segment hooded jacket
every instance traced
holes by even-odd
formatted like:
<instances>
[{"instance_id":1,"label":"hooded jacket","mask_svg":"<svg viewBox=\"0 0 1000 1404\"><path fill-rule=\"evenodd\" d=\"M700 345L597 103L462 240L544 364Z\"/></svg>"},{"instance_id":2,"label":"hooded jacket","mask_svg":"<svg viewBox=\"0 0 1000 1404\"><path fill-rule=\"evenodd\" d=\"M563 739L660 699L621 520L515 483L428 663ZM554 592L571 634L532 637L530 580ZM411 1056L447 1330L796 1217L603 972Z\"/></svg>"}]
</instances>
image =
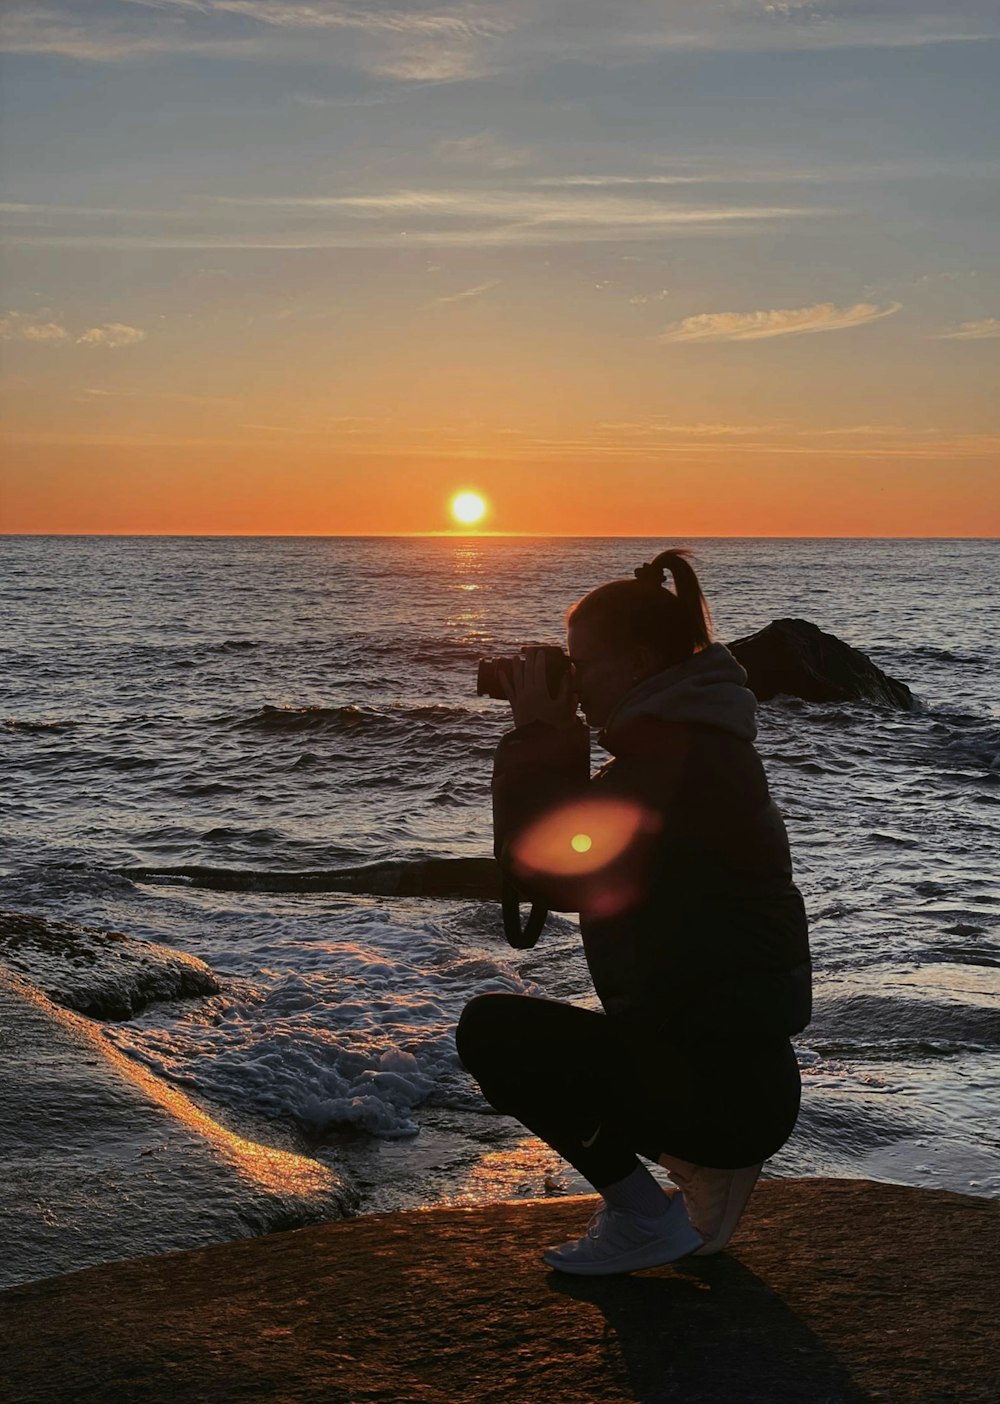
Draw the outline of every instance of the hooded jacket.
<instances>
[{"instance_id":1,"label":"hooded jacket","mask_svg":"<svg viewBox=\"0 0 1000 1404\"><path fill-rule=\"evenodd\" d=\"M609 716L597 739L613 758L590 777L589 730L581 718L562 728L536 720L505 733L495 754L492 785L495 857L523 898L553 910L579 911L584 949L594 986L607 1014L642 1026L668 1041L768 1038L792 1035L805 1027L811 1015L811 976L806 913L792 874L787 834L755 748L756 698L746 686L746 672L723 644L713 643L691 657L637 683ZM589 843L577 866L570 851Z\"/></svg>"}]
</instances>

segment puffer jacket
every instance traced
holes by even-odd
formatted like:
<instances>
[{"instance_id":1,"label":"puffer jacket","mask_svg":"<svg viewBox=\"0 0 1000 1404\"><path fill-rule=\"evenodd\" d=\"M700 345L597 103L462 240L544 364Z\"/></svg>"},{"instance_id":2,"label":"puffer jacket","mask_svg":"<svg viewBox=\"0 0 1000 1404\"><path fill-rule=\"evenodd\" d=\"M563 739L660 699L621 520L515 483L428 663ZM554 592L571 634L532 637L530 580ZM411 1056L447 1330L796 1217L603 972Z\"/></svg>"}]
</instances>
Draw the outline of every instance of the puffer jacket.
<instances>
[{"instance_id":1,"label":"puffer jacket","mask_svg":"<svg viewBox=\"0 0 1000 1404\"><path fill-rule=\"evenodd\" d=\"M609 717L598 739L614 758L590 777L589 730L581 718L565 728L535 721L505 733L495 753L492 785L495 857L524 900L555 910L578 911L585 954L597 993L608 1015L638 1023L667 1040L785 1037L803 1030L811 1017L811 972L805 906L793 881L785 822L772 799L754 742L756 699L746 686L746 672L724 645L717 643L637 684ZM567 842L603 810L640 816L624 849L593 873L555 872L532 861L533 838L541 821L557 828Z\"/></svg>"}]
</instances>

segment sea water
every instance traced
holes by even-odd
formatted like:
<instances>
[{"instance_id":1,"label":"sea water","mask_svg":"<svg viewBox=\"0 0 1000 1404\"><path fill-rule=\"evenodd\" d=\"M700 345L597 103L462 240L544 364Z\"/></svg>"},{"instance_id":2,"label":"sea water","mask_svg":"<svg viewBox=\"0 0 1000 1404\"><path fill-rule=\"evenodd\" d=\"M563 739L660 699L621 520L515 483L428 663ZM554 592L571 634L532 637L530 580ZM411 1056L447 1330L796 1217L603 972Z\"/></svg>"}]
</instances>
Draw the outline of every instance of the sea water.
<instances>
[{"instance_id":1,"label":"sea water","mask_svg":"<svg viewBox=\"0 0 1000 1404\"><path fill-rule=\"evenodd\" d=\"M153 1005L135 1019L103 1025L110 1041L219 1115L296 1143L349 1173L369 1209L584 1188L553 1153L488 1107L454 1053L454 1025L471 995L498 989L595 1004L573 914L553 914L536 949L516 953L505 944L497 904L305 891L262 893L269 875L323 871L378 860L490 855L490 757L511 719L508 705L475 696L476 660L536 641L562 643L565 608L597 584L624 576L669 543L692 546L721 641L748 635L776 617L804 617L861 650L918 696L914 712L782 698L760 706L758 748L790 834L795 874L810 914L817 1015L796 1043L805 1085L799 1126L768 1172L865 1176L998 1195L996 1064L1000 866L1000 639L996 611L1000 559L995 541L437 537L412 538L178 538L10 537L0 539L3 777L0 906L116 930L199 956L220 978L219 995ZM123 876L130 868L239 869L236 891Z\"/></svg>"}]
</instances>

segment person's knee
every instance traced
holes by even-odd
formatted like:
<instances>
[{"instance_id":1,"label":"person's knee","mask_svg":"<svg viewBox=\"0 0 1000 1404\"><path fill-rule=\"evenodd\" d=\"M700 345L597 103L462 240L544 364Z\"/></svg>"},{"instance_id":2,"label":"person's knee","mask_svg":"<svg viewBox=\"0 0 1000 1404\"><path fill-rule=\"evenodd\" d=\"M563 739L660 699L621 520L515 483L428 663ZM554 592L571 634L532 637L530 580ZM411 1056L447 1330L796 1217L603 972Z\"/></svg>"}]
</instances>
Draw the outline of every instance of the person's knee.
<instances>
[{"instance_id":1,"label":"person's knee","mask_svg":"<svg viewBox=\"0 0 1000 1404\"><path fill-rule=\"evenodd\" d=\"M455 1037L456 1047L463 1065L474 1074L486 1063L490 1063L502 1047L504 1040L504 1030L507 1024L505 1001L510 997L499 994L484 994L473 998L464 1008L457 1027Z\"/></svg>"}]
</instances>

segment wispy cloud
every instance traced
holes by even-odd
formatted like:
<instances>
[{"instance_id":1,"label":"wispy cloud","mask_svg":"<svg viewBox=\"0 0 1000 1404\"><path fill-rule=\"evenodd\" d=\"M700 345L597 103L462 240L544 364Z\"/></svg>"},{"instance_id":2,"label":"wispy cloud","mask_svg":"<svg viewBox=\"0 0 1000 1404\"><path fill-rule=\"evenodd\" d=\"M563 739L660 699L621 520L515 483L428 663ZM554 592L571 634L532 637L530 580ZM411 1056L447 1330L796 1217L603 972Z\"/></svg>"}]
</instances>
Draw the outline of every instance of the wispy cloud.
<instances>
[{"instance_id":1,"label":"wispy cloud","mask_svg":"<svg viewBox=\"0 0 1000 1404\"><path fill-rule=\"evenodd\" d=\"M824 207L726 204L692 205L649 199L517 188L487 189L410 189L346 196L233 199L220 202L263 210L283 209L287 213L338 214L356 220L379 222L408 221L404 236L410 241L543 243L590 238L648 237L664 230L764 222L829 213Z\"/></svg>"},{"instance_id":2,"label":"wispy cloud","mask_svg":"<svg viewBox=\"0 0 1000 1404\"><path fill-rule=\"evenodd\" d=\"M289 0L102 0L66 0L61 4L39 4L31 0L15 0L1 39L7 52L53 54L83 61L118 62L190 54L226 59L294 61L316 61L316 44L328 40L327 56L379 77L425 82L448 81L480 74L491 41L504 34L512 23L500 4L443 3L436 7L404 0L394 8L321 0L306 5Z\"/></svg>"},{"instance_id":3,"label":"wispy cloud","mask_svg":"<svg viewBox=\"0 0 1000 1404\"><path fill-rule=\"evenodd\" d=\"M681 434L666 436L659 440L612 439L602 433L561 438L545 436L531 438L511 452L511 457L553 458L589 456L598 459L652 460L657 457L686 457L701 455L708 459L753 456L888 460L898 459L949 464L956 460L991 461L1000 451L1000 437L994 434L938 435L902 432L897 438L875 433L870 442L838 443L830 441L830 430L797 431L786 434L766 432L769 426L761 425L756 437L725 439L709 436L685 437Z\"/></svg>"},{"instance_id":4,"label":"wispy cloud","mask_svg":"<svg viewBox=\"0 0 1000 1404\"><path fill-rule=\"evenodd\" d=\"M548 173L534 176L529 183L552 188L561 186L601 189L634 189L692 185L866 184L872 182L904 181L939 176L992 179L1000 172L1000 160L956 157L945 159L923 156L916 158L886 158L868 161L848 161L825 159L821 162L799 163L762 158L734 161L715 158L676 159L659 168L616 172Z\"/></svg>"},{"instance_id":5,"label":"wispy cloud","mask_svg":"<svg viewBox=\"0 0 1000 1404\"><path fill-rule=\"evenodd\" d=\"M85 247L140 248L240 248L285 249L372 247L541 245L655 239L675 235L749 231L788 221L834 214L824 206L729 203L687 203L660 198L563 189L511 188L432 188L379 191L354 195L216 198L185 210L135 211L10 204L4 211L10 223L7 242ZM120 215L129 217L128 231L123 230Z\"/></svg>"},{"instance_id":6,"label":"wispy cloud","mask_svg":"<svg viewBox=\"0 0 1000 1404\"><path fill-rule=\"evenodd\" d=\"M141 329L122 323L106 323L88 329L77 338L77 344L92 347L100 347L108 349L116 349L137 344L145 339L146 333Z\"/></svg>"},{"instance_id":7,"label":"wispy cloud","mask_svg":"<svg viewBox=\"0 0 1000 1404\"><path fill-rule=\"evenodd\" d=\"M111 399L162 401L170 403L217 408L234 406L240 403L238 399L228 396L218 396L148 389L132 389L96 387L85 387L76 398L80 402Z\"/></svg>"},{"instance_id":8,"label":"wispy cloud","mask_svg":"<svg viewBox=\"0 0 1000 1404\"><path fill-rule=\"evenodd\" d=\"M597 429L611 434L641 437L653 437L672 436L726 438L730 437L753 436L782 427L772 423L743 424L725 423L684 423L654 418L648 420L607 422L596 425Z\"/></svg>"},{"instance_id":9,"label":"wispy cloud","mask_svg":"<svg viewBox=\"0 0 1000 1404\"><path fill-rule=\"evenodd\" d=\"M658 339L666 342L745 341L767 339L780 336L850 329L882 319L900 310L901 303L892 303L883 307L868 303L860 303L847 307L838 307L831 303L820 303L808 307L739 313L733 312L705 313L687 317L669 327Z\"/></svg>"},{"instance_id":10,"label":"wispy cloud","mask_svg":"<svg viewBox=\"0 0 1000 1404\"><path fill-rule=\"evenodd\" d=\"M497 279L467 288L458 292L435 299L437 304L453 303L478 297L497 286Z\"/></svg>"},{"instance_id":11,"label":"wispy cloud","mask_svg":"<svg viewBox=\"0 0 1000 1404\"><path fill-rule=\"evenodd\" d=\"M670 296L668 289L662 289L648 294L638 294L629 298L629 304L638 306L661 302Z\"/></svg>"},{"instance_id":12,"label":"wispy cloud","mask_svg":"<svg viewBox=\"0 0 1000 1404\"><path fill-rule=\"evenodd\" d=\"M1000 25L993 0L820 0L798 1L731 0L724 6L707 6L703 0L672 0L668 7L639 0L502 0L398 0L394 5L326 0L49 0L14 0L3 41L9 51L60 55L82 61L122 62L155 59L174 52L238 60L333 61L391 81L449 82L567 61L618 65L673 52L776 52L842 48L913 47L998 37Z\"/></svg>"},{"instance_id":13,"label":"wispy cloud","mask_svg":"<svg viewBox=\"0 0 1000 1404\"><path fill-rule=\"evenodd\" d=\"M451 163L498 171L509 170L524 166L530 162L532 154L525 148L511 147L498 140L488 132L442 141L435 147L438 156Z\"/></svg>"},{"instance_id":14,"label":"wispy cloud","mask_svg":"<svg viewBox=\"0 0 1000 1404\"><path fill-rule=\"evenodd\" d=\"M111 5L102 12L71 1L60 8L14 1L0 27L0 52L48 55L85 62L117 63L193 53L210 58L245 60L264 58L267 52L258 38L245 35L193 33L166 17L151 21L147 16L130 16L125 5Z\"/></svg>"},{"instance_id":15,"label":"wispy cloud","mask_svg":"<svg viewBox=\"0 0 1000 1404\"><path fill-rule=\"evenodd\" d=\"M966 340L979 340L992 339L1000 337L1000 318L991 318L962 322L958 328L943 334L941 339Z\"/></svg>"},{"instance_id":16,"label":"wispy cloud","mask_svg":"<svg viewBox=\"0 0 1000 1404\"><path fill-rule=\"evenodd\" d=\"M11 341L21 341L38 344L56 345L65 343L71 340L71 333L58 321L42 321L27 314L11 310L0 319L0 339Z\"/></svg>"},{"instance_id":17,"label":"wispy cloud","mask_svg":"<svg viewBox=\"0 0 1000 1404\"><path fill-rule=\"evenodd\" d=\"M115 349L136 344L146 338L143 330L121 323L107 323L91 327L76 335L59 320L44 320L27 313L12 310L0 318L0 339L53 346L77 345Z\"/></svg>"}]
</instances>

